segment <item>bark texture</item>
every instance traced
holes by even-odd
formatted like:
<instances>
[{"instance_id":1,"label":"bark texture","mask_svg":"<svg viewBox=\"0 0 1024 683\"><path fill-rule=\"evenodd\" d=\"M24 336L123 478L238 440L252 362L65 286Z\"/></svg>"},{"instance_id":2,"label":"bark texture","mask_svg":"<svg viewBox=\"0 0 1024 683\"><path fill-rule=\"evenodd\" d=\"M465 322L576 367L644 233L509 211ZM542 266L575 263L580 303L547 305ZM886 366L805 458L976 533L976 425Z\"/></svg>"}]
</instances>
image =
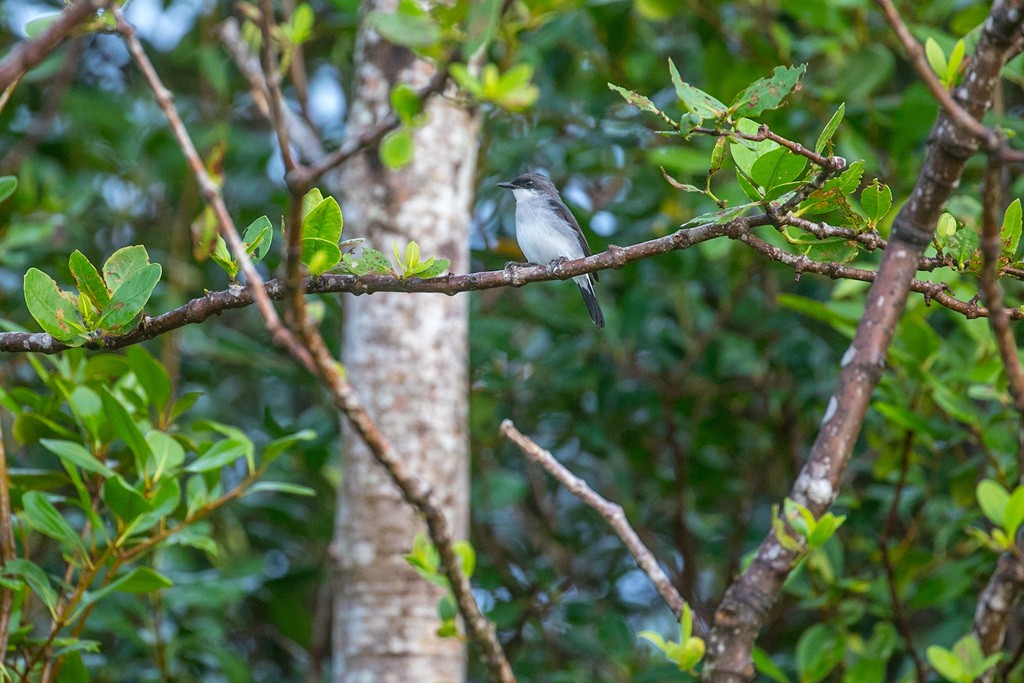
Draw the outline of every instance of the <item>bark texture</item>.
<instances>
[{"instance_id":1,"label":"bark texture","mask_svg":"<svg viewBox=\"0 0 1024 683\"><path fill-rule=\"evenodd\" d=\"M342 358L351 380L383 434L394 444L411 470L429 482L443 503L457 539L466 537L468 528L468 386L467 369L468 297L389 293L347 298ZM457 682L465 679L465 648L459 640L437 638L439 589L418 576L403 559L423 524L361 442L348 431L345 436L342 462L344 482L338 508L334 554L338 564L334 617L335 681L339 683ZM429 123L416 130L414 161L397 172L382 166L375 148L351 161L342 174L338 192L343 201L347 236L367 236L369 245L390 254L393 240L402 248L409 240L417 240L423 253L450 259L452 272L467 271L470 212L476 159L478 122L473 114L438 97L428 104ZM434 67L364 27L359 38L355 94L349 117L349 136L358 136L388 116L390 86L401 80L417 88L430 81ZM363 9L393 11L395 1L375 0Z\"/></svg>"}]
</instances>

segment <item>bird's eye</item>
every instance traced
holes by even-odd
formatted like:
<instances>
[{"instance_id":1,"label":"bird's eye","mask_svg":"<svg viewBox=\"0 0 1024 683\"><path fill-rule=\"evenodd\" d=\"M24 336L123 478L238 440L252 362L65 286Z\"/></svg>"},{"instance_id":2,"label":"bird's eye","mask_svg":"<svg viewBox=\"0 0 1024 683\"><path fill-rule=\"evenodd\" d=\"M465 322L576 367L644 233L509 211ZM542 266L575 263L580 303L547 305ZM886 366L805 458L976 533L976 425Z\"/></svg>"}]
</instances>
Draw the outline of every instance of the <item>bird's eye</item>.
<instances>
[{"instance_id":1,"label":"bird's eye","mask_svg":"<svg viewBox=\"0 0 1024 683\"><path fill-rule=\"evenodd\" d=\"M524 183L526 187L533 187L534 185L534 181L530 180L528 180Z\"/></svg>"}]
</instances>

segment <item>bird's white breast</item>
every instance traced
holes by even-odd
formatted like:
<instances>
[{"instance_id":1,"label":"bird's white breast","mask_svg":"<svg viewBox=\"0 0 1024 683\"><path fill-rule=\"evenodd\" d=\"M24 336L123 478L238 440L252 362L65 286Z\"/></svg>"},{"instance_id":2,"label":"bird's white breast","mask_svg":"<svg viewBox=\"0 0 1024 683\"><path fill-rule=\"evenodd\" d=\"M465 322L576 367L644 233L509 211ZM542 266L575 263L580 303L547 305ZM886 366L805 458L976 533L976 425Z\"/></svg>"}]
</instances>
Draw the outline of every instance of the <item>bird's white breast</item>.
<instances>
[{"instance_id":1,"label":"bird's white breast","mask_svg":"<svg viewBox=\"0 0 1024 683\"><path fill-rule=\"evenodd\" d=\"M584 253L572 227L567 225L550 207L546 199L533 192L516 190L516 229L517 241L526 258L533 263L545 265L558 258L576 259L584 257ZM521 191L524 195L530 194L535 196L520 196Z\"/></svg>"}]
</instances>

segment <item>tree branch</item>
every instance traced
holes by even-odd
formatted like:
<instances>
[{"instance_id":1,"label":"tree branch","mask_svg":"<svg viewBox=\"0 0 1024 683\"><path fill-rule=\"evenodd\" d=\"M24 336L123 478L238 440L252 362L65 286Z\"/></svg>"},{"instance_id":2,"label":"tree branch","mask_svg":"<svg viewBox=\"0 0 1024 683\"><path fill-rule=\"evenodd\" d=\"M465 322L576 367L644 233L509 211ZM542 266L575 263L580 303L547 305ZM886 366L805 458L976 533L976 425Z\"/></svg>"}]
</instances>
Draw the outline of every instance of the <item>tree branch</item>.
<instances>
[{"instance_id":1,"label":"tree branch","mask_svg":"<svg viewBox=\"0 0 1024 683\"><path fill-rule=\"evenodd\" d=\"M987 305L993 312L988 319L997 345L1019 420L1024 420L1024 376L1015 339L1009 323L1009 317L1002 308L1003 291L998 280L999 261L1002 254L1002 244L998 214L1002 209L1001 186L1002 163L999 157L993 154L989 158L984 177L983 218L981 245L984 262L981 278L981 293ZM1002 648L1007 627L1013 612L1024 588L1024 534L1018 534L1015 547L1001 554L994 573L980 595L976 609L973 629L986 656L995 653ZM982 683L990 683L994 678L996 669L992 668L979 678Z\"/></svg>"},{"instance_id":2,"label":"tree branch","mask_svg":"<svg viewBox=\"0 0 1024 683\"><path fill-rule=\"evenodd\" d=\"M630 525L621 506L604 498L562 464L548 451L540 447L530 439L517 430L511 420L506 419L501 423L500 430L503 435L517 445L528 458L539 465L576 497L596 511L621 539L635 560L637 565L647 576L676 616L680 617L686 604L654 556ZM699 618L694 621L695 634L703 638L708 634L705 619ZM686 563L690 562L692 558L685 558Z\"/></svg>"},{"instance_id":3,"label":"tree branch","mask_svg":"<svg viewBox=\"0 0 1024 683\"><path fill-rule=\"evenodd\" d=\"M0 63L0 91L4 90L30 69L47 57L67 35L99 9L107 4L108 0L79 0L76 4L72 5L62 12L59 17L40 34L34 38L23 41L14 47Z\"/></svg>"},{"instance_id":4,"label":"tree branch","mask_svg":"<svg viewBox=\"0 0 1024 683\"><path fill-rule=\"evenodd\" d=\"M851 346L844 355L836 390L829 400L819 432L801 472L791 490L790 497L820 517L834 501L874 389L882 375L888 349L924 251L931 242L941 209L958 183L968 157L976 151L975 132L942 111L930 138L928 156L911 196L897 214L889 247L885 250ZM716 614L703 673L705 681L746 683L756 676L751 655L755 640L800 552L783 547L772 531L762 543L747 571L728 588ZM974 120L980 117L988 107L1005 57L1024 19L1019 0L996 0L980 37L974 57L955 98Z\"/></svg>"},{"instance_id":5,"label":"tree branch","mask_svg":"<svg viewBox=\"0 0 1024 683\"><path fill-rule=\"evenodd\" d=\"M817 262L806 256L793 254L768 243L750 232L751 228L770 224L772 218L761 215L740 218L725 224L706 224L626 247L611 246L605 251L583 259L568 261L558 266L513 266L500 271L488 271L459 275L452 274L427 280L413 278L407 280L391 275L368 275L360 276L333 274L304 278L300 288L308 294L349 293L358 295L387 292L455 294L504 287L519 287L530 283L565 279L599 270L622 267L630 263L673 251L684 250L698 243L724 236L743 242L768 258L791 267L799 275L810 273L836 279L849 279L871 282L877 277L877 271L852 267L832 262ZM251 290L234 284L226 290L206 293L180 307L154 317L144 316L138 326L127 334L105 336L83 345L89 349L115 350L152 339L190 324L197 324L226 311L251 306L254 301ZM57 353L72 348L44 333L8 332L0 334L0 353ZM910 289L941 305L970 319L989 316L988 309L975 303L958 299L951 295L944 284L914 279L910 285ZM272 279L263 284L269 300L282 300L287 297L283 281ZM1017 308L1005 309L1006 315L1015 320L1024 319L1024 312ZM921 265L930 267L936 265L922 261Z\"/></svg>"}]
</instances>

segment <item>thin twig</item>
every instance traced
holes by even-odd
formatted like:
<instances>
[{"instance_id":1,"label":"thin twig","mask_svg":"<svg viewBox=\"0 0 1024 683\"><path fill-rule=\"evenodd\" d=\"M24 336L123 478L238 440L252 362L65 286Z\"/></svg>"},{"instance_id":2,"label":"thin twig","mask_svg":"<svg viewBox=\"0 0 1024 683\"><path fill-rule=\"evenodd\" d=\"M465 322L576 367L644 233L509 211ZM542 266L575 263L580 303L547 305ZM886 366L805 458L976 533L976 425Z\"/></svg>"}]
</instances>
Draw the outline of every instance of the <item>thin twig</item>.
<instances>
[{"instance_id":1,"label":"thin twig","mask_svg":"<svg viewBox=\"0 0 1024 683\"><path fill-rule=\"evenodd\" d=\"M950 118L984 143L987 149L994 150L1002 145L1002 136L996 131L988 128L958 103L937 77L928 62L924 49L913 36L896 9L891 0L875 0L890 25L902 44L912 64L923 82Z\"/></svg>"},{"instance_id":2,"label":"thin twig","mask_svg":"<svg viewBox=\"0 0 1024 683\"><path fill-rule=\"evenodd\" d=\"M308 368L313 368L312 360L306 350L282 323L264 286L262 280L245 251L244 247L222 196L219 186L210 176L173 104L173 97L163 84L135 34L134 29L124 18L120 10L115 8L114 12L117 22L117 30L123 37L130 52L151 89L170 126L173 133L195 177L203 196L214 211L220 233L226 241L246 277L247 285L275 342L285 347Z\"/></svg>"},{"instance_id":3,"label":"thin twig","mask_svg":"<svg viewBox=\"0 0 1024 683\"><path fill-rule=\"evenodd\" d=\"M81 0L65 9L58 18L36 37L22 42L15 46L0 63L0 91L5 90L26 72L51 54L58 44L80 24L86 20L100 8L106 5L109 0Z\"/></svg>"},{"instance_id":4,"label":"thin twig","mask_svg":"<svg viewBox=\"0 0 1024 683\"><path fill-rule=\"evenodd\" d=\"M686 603L654 556L630 525L621 506L602 497L587 484L554 458L550 452L540 447L530 439L517 430L511 420L506 419L501 423L500 430L503 435L517 445L528 458L539 465L574 495L597 512L621 539L634 558L638 566L647 576L677 617L681 616ZM707 634L706 625L703 619L695 619L694 624L696 634L704 638ZM688 562L692 558L684 558Z\"/></svg>"},{"instance_id":5,"label":"thin twig","mask_svg":"<svg viewBox=\"0 0 1024 683\"><path fill-rule=\"evenodd\" d=\"M10 482L2 426L0 422L0 566L4 566L16 557L16 551L12 523L12 515L10 495ZM0 663L5 663L10 630L10 625L13 603L13 591L5 587L0 587ZM2 411L0 411L0 420L2 420Z\"/></svg>"},{"instance_id":6,"label":"thin twig","mask_svg":"<svg viewBox=\"0 0 1024 683\"><path fill-rule=\"evenodd\" d=\"M1002 162L996 154L989 157L984 176L981 248L983 256L983 268L981 276L981 295L993 313L989 317L989 325L995 339L1019 421L1024 420L1024 373L1009 318L1002 309L1003 291L998 279L999 263L1003 247L998 216L1002 208L1001 186ZM986 655L996 653L1003 647L1007 626L1024 587L1024 534L1017 534L1015 547L1003 553L997 561L996 569L979 597L974 620L974 631ZM994 681L995 669L991 669L978 679L983 683Z\"/></svg>"}]
</instances>

